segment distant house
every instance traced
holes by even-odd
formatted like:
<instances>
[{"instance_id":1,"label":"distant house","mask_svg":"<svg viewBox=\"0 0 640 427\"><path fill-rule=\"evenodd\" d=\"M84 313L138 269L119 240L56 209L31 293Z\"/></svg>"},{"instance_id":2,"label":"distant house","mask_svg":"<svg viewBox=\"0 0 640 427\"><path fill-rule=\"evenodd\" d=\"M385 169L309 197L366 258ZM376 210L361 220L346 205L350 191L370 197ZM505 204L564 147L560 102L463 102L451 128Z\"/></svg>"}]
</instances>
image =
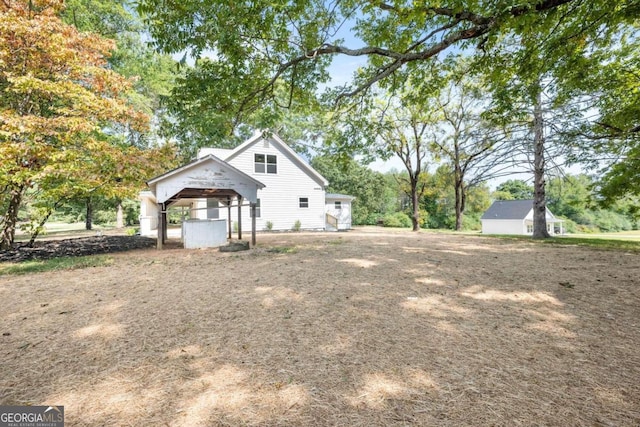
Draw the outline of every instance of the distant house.
<instances>
[{"instance_id":1,"label":"distant house","mask_svg":"<svg viewBox=\"0 0 640 427\"><path fill-rule=\"evenodd\" d=\"M266 134L257 131L252 137L234 149L204 148L199 151L198 158L191 164L198 165L207 158L207 168L201 171L211 170L215 174L237 172L241 175L260 184L255 201L248 199L255 205L255 224L257 230L290 230L297 227L304 230L322 230L335 231L351 229L351 205L354 198L348 195L334 194L327 194L325 190L329 182L295 152L276 133ZM227 190L222 197L216 197L212 190L206 198L200 196L189 199L185 199L170 206L183 206L188 212L188 218L192 220L226 220L230 223L238 223L238 210L229 208L230 203ZM140 194L142 210L141 234L153 234L156 224L157 209L153 185L150 185L152 192L144 192ZM252 224L251 210L243 208L240 220L241 224ZM188 182L191 178L188 173L182 178ZM148 183L155 184L156 177ZM246 197L241 203L248 203ZM237 195L242 195L240 191L236 191ZM177 170L184 170L185 166Z\"/></svg>"},{"instance_id":2,"label":"distant house","mask_svg":"<svg viewBox=\"0 0 640 427\"><path fill-rule=\"evenodd\" d=\"M533 234L533 200L511 200L507 201L495 201L485 213L481 216L482 230L482 234L503 234L522 235ZM547 207L546 212L547 231L551 234L563 234L562 220L556 218Z\"/></svg>"}]
</instances>

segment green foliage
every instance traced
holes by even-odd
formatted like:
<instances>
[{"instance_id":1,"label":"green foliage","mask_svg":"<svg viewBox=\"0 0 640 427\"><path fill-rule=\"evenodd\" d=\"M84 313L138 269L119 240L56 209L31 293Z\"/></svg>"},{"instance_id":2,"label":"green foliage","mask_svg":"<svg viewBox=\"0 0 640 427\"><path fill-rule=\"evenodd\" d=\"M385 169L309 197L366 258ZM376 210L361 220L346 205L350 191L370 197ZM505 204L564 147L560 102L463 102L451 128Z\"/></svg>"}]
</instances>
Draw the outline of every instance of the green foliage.
<instances>
[{"instance_id":1,"label":"green foliage","mask_svg":"<svg viewBox=\"0 0 640 427\"><path fill-rule=\"evenodd\" d=\"M114 225L116 222L116 212L113 210L98 210L93 213L93 222L97 224L104 225Z\"/></svg>"},{"instance_id":2,"label":"green foliage","mask_svg":"<svg viewBox=\"0 0 640 427\"><path fill-rule=\"evenodd\" d=\"M516 0L494 1L458 0L427 2L329 2L302 0L296 2L199 0L184 0L177 5L163 0L140 0L138 10L144 16L155 44L166 53L184 53L184 63L195 61L185 73L169 104L179 118L174 129L185 133L182 141L199 140L200 135L229 136L239 123L282 123L282 107L308 106L328 79L329 60L338 55L367 58L367 63L346 79L346 84L327 88L323 101L327 106L340 108L333 118L351 116L366 133L376 136L375 123L364 113L373 106L371 95L381 89L395 95L410 82L427 82L413 99L430 97L442 86L429 77L464 55L471 74L480 76L485 90L493 92L496 103L486 113L504 124L531 123L531 108L543 91L555 108L567 105L569 100L590 96L596 99L574 108L572 114L582 122L574 135L587 137L584 144L589 151L602 144L599 153L613 154L616 159L638 159L631 147L638 146L639 103L637 87L638 46L637 25L640 7L636 0ZM623 182L636 182L639 168L631 161L625 166L610 169L612 186L601 185L606 198L628 193ZM349 134L335 141L333 150L346 157L355 150L372 149L367 140ZM596 106L598 118L586 123L582 113ZM577 137L568 146L575 152ZM327 134L339 128L335 126L327 128ZM342 37L346 33L354 35L345 41ZM611 139L611 144L599 143Z\"/></svg>"},{"instance_id":3,"label":"green foliage","mask_svg":"<svg viewBox=\"0 0 640 427\"><path fill-rule=\"evenodd\" d=\"M133 199L126 199L121 202L123 210L125 223L126 226L131 226L139 223L140 211L140 201Z\"/></svg>"},{"instance_id":4,"label":"green foliage","mask_svg":"<svg viewBox=\"0 0 640 427\"><path fill-rule=\"evenodd\" d=\"M7 247L12 243L15 226L16 213L26 196L40 211L41 222L36 219L31 231L37 232L53 211L66 203L100 197L110 198L130 196L139 190L144 181L172 162L173 155L171 146L149 148L143 137L148 128L150 110L146 102L141 102L134 89L140 87L140 78L136 81L114 71L117 67L108 61L115 48L114 42L95 33L83 32L60 19L61 15L84 30L100 30L113 35L121 30L128 34L129 25L123 17L131 15L123 4L105 1L71 1L72 12L65 14L62 2L43 0L36 9L30 1L18 1L0 4L0 64L0 108L3 112L0 124L0 186L4 189L0 197L0 227L2 231L0 246ZM80 9L82 5L89 5L82 10L94 13L108 9L113 12L89 20Z\"/></svg>"},{"instance_id":5,"label":"green foliage","mask_svg":"<svg viewBox=\"0 0 640 427\"><path fill-rule=\"evenodd\" d=\"M481 230L481 220L480 222L481 213L473 212L475 213L468 213L463 216L462 230L471 231L477 231Z\"/></svg>"},{"instance_id":6,"label":"green foliage","mask_svg":"<svg viewBox=\"0 0 640 427\"><path fill-rule=\"evenodd\" d=\"M36 273L50 271L70 270L75 269L81 269L93 267L106 266L113 264L113 258L109 256L87 256L83 257L63 257L40 261L27 261L18 264L8 263L4 263L0 264L0 275L15 275Z\"/></svg>"},{"instance_id":7,"label":"green foliage","mask_svg":"<svg viewBox=\"0 0 640 427\"><path fill-rule=\"evenodd\" d=\"M410 217L406 214L402 212L397 212L392 214L388 214L383 217L383 226L386 227L404 228L408 228L412 227L412 222Z\"/></svg>"},{"instance_id":8,"label":"green foliage","mask_svg":"<svg viewBox=\"0 0 640 427\"><path fill-rule=\"evenodd\" d=\"M494 198L497 200L524 200L533 199L533 186L526 183L525 181L517 179L510 179L498 185L494 194Z\"/></svg>"},{"instance_id":9,"label":"green foliage","mask_svg":"<svg viewBox=\"0 0 640 427\"><path fill-rule=\"evenodd\" d=\"M352 204L352 224L357 225L373 225L377 224L378 219L394 210L395 195L393 189L388 186L383 174L375 172L351 159L342 161L338 158L330 156L318 156L312 159L311 165L330 182L327 192L351 195L356 198Z\"/></svg>"},{"instance_id":10,"label":"green foliage","mask_svg":"<svg viewBox=\"0 0 640 427\"><path fill-rule=\"evenodd\" d=\"M158 125L169 121L166 109L161 103L171 93L176 75L176 63L170 56L157 53L146 40L147 36L143 25L130 0L68 0L61 16L64 22L73 25L81 31L96 33L116 41L116 47L108 59L110 67L120 74L134 80L133 87L134 91L128 94L129 101L140 111L156 116L152 128L142 133L130 128L113 128L109 131L122 134L128 142L139 147L146 147L153 144Z\"/></svg>"},{"instance_id":11,"label":"green foliage","mask_svg":"<svg viewBox=\"0 0 640 427\"><path fill-rule=\"evenodd\" d=\"M605 45L621 23L630 23L638 14L638 8L632 0L618 1L615 8L606 0L585 2L577 0L553 1L526 0L521 2L456 0L425 5L421 2L376 3L349 1L336 3L305 0L287 3L264 0L235 3L219 0L183 0L178 8L173 3L160 0L141 0L137 7L150 25L151 36L162 50L172 53L185 52L193 58L200 58L208 52L215 52L216 73L225 83L216 87L224 106L229 99L236 101L228 112L235 116L278 98L277 87L287 87L292 98L300 98L315 92L319 85L327 81L327 67L330 57L342 54L366 57L369 62L357 72L347 84L334 90L335 97L362 94L375 83L389 87L402 84L407 72L420 80L431 72L420 65L436 57L444 58L454 50L470 52L479 45L476 55L489 63L496 58L510 59L500 51L508 47L519 68L539 74L540 67L531 66L538 58L568 73L580 64L575 55L589 50L594 44ZM358 46L346 46L341 38L345 31L352 34ZM500 67L515 66L510 62L494 61L496 75Z\"/></svg>"},{"instance_id":12,"label":"green foliage","mask_svg":"<svg viewBox=\"0 0 640 427\"><path fill-rule=\"evenodd\" d=\"M595 232L612 232L629 230L633 229L636 223L634 215L636 205L633 200L621 201L616 204L611 205L606 209L599 207L593 200L593 180L587 175L582 174L573 176L569 175L563 178L554 178L550 180L547 189L549 209L556 215L567 219L565 226L568 232L590 233Z\"/></svg>"},{"instance_id":13,"label":"green foliage","mask_svg":"<svg viewBox=\"0 0 640 427\"><path fill-rule=\"evenodd\" d=\"M300 220L296 220L294 223L294 225L292 227L292 231L299 232L301 229L301 222Z\"/></svg>"},{"instance_id":14,"label":"green foliage","mask_svg":"<svg viewBox=\"0 0 640 427\"><path fill-rule=\"evenodd\" d=\"M265 226L266 230L268 231L272 231L273 227L273 222L271 221L266 221Z\"/></svg>"}]
</instances>

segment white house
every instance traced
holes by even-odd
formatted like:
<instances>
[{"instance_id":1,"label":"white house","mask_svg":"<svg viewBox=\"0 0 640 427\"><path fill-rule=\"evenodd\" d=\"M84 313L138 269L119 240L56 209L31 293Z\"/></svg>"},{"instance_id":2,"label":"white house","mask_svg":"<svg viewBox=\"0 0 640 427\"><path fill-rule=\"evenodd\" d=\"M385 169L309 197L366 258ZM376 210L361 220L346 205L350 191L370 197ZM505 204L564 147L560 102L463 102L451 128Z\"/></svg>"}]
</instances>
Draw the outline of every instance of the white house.
<instances>
[{"instance_id":1,"label":"white house","mask_svg":"<svg viewBox=\"0 0 640 427\"><path fill-rule=\"evenodd\" d=\"M296 153L276 133L268 134L257 131L252 137L234 149L204 148L199 151L197 160L210 158L227 165L234 171L238 171L262 185L258 190L255 211L255 225L257 230L289 230L296 229L337 231L351 228L351 205L354 198L350 196L337 194L326 194L325 189L330 183ZM228 220L230 215L235 228L238 222L238 212L241 212L240 222L243 228L252 223L251 209L230 209L230 198L217 197L213 194L206 197L199 197L171 205L176 206L184 205L190 219ZM141 192L141 234L154 234L157 220L153 219L157 216L157 202L152 192ZM150 186L156 179L149 181Z\"/></svg>"},{"instance_id":2,"label":"white house","mask_svg":"<svg viewBox=\"0 0 640 427\"><path fill-rule=\"evenodd\" d=\"M533 200L518 200L500 201L494 202L484 214L481 218L482 228L482 234L500 234L525 235L533 233ZM547 231L551 234L563 234L562 221L556 218L547 207L546 212Z\"/></svg>"}]
</instances>

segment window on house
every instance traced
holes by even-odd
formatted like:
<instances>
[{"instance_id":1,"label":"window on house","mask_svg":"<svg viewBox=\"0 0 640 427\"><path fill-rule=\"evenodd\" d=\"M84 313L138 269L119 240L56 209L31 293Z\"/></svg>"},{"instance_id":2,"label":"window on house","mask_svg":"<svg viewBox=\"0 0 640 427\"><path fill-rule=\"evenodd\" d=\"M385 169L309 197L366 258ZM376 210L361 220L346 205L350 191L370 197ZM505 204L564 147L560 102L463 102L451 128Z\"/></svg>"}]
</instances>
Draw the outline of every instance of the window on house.
<instances>
[{"instance_id":1,"label":"window on house","mask_svg":"<svg viewBox=\"0 0 640 427\"><path fill-rule=\"evenodd\" d=\"M207 215L207 219L219 219L219 203L217 200L211 199L207 199L207 211L206 209Z\"/></svg>"},{"instance_id":2,"label":"window on house","mask_svg":"<svg viewBox=\"0 0 640 427\"><path fill-rule=\"evenodd\" d=\"M531 224L527 224L527 233L532 234L533 232L533 225Z\"/></svg>"},{"instance_id":3,"label":"window on house","mask_svg":"<svg viewBox=\"0 0 640 427\"><path fill-rule=\"evenodd\" d=\"M268 155L266 156L267 164L267 173L272 174L276 174L277 172L277 159L275 155Z\"/></svg>"},{"instance_id":4,"label":"window on house","mask_svg":"<svg viewBox=\"0 0 640 427\"><path fill-rule=\"evenodd\" d=\"M261 202L259 198L258 197L256 204L256 211L255 209L256 214L256 218L260 218L261 216ZM252 211L250 208L250 217L252 217Z\"/></svg>"},{"instance_id":5,"label":"window on house","mask_svg":"<svg viewBox=\"0 0 640 427\"><path fill-rule=\"evenodd\" d=\"M300 197L299 200L299 207L302 208L308 208L309 206L309 201L307 197Z\"/></svg>"},{"instance_id":6,"label":"window on house","mask_svg":"<svg viewBox=\"0 0 640 427\"><path fill-rule=\"evenodd\" d=\"M335 201L334 204L334 208L337 210L341 210L342 208L341 201Z\"/></svg>"},{"instance_id":7,"label":"window on house","mask_svg":"<svg viewBox=\"0 0 640 427\"><path fill-rule=\"evenodd\" d=\"M254 154L254 169L256 173L260 173L277 174L277 155Z\"/></svg>"}]
</instances>

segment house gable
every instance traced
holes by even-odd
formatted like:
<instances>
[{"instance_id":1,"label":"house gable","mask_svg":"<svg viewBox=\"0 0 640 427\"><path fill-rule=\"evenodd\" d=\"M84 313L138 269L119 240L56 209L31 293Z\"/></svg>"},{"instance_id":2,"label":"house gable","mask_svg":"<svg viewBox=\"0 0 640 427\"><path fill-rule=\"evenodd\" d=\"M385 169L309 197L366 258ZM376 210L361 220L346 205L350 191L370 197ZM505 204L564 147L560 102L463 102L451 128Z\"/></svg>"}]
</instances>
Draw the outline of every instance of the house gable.
<instances>
[{"instance_id":1,"label":"house gable","mask_svg":"<svg viewBox=\"0 0 640 427\"><path fill-rule=\"evenodd\" d=\"M266 186L258 194L258 210L256 220L257 229L291 230L299 220L301 229L325 229L325 188L329 183L276 135L264 138L261 133L257 133L235 149L223 160ZM216 150L221 154L225 154L225 150ZM248 216L242 221L251 221ZM208 152L202 149L200 154ZM203 204L199 209L206 208Z\"/></svg>"},{"instance_id":2,"label":"house gable","mask_svg":"<svg viewBox=\"0 0 640 427\"><path fill-rule=\"evenodd\" d=\"M253 136L233 150L224 160L232 164L241 164L236 159L244 155L248 152L255 153L263 153L272 152L274 147L280 154L284 156L292 163L324 189L329 184L327 180L307 163L276 134L272 133L267 137L261 132L255 132ZM250 160L251 164L249 169L246 158L242 163L243 166L238 168L247 171L254 171L254 160L252 156Z\"/></svg>"}]
</instances>

